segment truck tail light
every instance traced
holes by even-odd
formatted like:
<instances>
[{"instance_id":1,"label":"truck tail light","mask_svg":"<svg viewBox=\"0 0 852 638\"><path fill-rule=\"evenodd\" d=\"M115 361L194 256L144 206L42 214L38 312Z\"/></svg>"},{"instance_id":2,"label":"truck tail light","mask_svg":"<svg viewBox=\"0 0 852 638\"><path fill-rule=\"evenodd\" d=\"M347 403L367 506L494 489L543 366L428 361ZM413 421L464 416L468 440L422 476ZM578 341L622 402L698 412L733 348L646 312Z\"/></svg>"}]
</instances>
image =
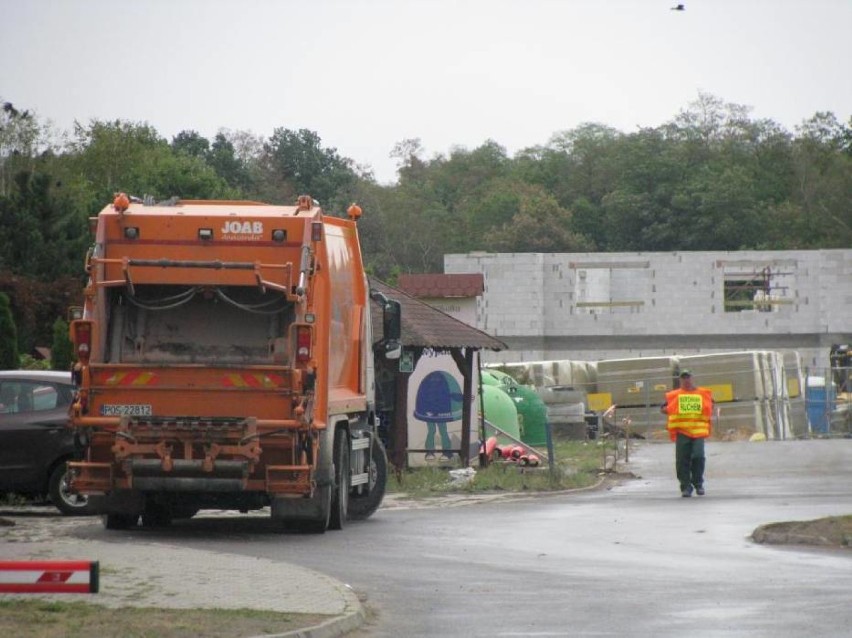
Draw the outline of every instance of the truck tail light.
<instances>
[{"instance_id":1,"label":"truck tail light","mask_svg":"<svg viewBox=\"0 0 852 638\"><path fill-rule=\"evenodd\" d=\"M72 333L72 340L75 346L75 350L79 361L84 364L88 363L91 352L92 332L92 322L85 320L74 320L71 325Z\"/></svg>"},{"instance_id":2,"label":"truck tail light","mask_svg":"<svg viewBox=\"0 0 852 638\"><path fill-rule=\"evenodd\" d=\"M310 361L312 353L312 331L310 327L305 325L301 325L296 328L296 359L297 363L305 364Z\"/></svg>"}]
</instances>

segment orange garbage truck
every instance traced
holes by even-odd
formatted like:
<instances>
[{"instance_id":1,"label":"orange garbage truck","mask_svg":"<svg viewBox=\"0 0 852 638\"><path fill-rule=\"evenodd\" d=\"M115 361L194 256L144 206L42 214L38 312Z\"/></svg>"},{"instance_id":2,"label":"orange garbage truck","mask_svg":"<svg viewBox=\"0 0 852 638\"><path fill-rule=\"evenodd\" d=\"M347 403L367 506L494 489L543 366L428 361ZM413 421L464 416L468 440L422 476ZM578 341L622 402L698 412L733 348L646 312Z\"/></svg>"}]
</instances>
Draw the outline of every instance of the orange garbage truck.
<instances>
[{"instance_id":1,"label":"orange garbage truck","mask_svg":"<svg viewBox=\"0 0 852 638\"><path fill-rule=\"evenodd\" d=\"M69 330L78 360L73 371L78 391L69 416L82 459L69 463L71 490L95 498L108 529L167 524L196 514L200 509L255 510L270 507L271 518L292 529L319 533L374 514L384 495L388 464L378 429L375 401L374 356L399 357L400 305L378 292L372 296L383 312L384 340L374 345L371 326L371 297L362 261L356 222L362 210L351 205L347 219L327 216L310 196L301 196L294 207L239 201L171 200L159 203L119 195L91 221L96 239L85 260L89 277L82 308L76 308Z\"/></svg>"}]
</instances>

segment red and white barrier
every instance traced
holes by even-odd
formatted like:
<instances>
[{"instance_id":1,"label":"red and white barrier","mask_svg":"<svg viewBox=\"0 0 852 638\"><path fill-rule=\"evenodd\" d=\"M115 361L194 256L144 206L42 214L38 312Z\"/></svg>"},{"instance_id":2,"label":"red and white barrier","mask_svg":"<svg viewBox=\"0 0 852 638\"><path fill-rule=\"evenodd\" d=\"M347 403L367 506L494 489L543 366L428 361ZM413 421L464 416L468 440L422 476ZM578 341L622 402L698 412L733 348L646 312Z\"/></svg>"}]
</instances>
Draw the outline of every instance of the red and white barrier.
<instances>
[{"instance_id":1,"label":"red and white barrier","mask_svg":"<svg viewBox=\"0 0 852 638\"><path fill-rule=\"evenodd\" d=\"M0 561L0 593L99 593L99 563L95 561Z\"/></svg>"}]
</instances>

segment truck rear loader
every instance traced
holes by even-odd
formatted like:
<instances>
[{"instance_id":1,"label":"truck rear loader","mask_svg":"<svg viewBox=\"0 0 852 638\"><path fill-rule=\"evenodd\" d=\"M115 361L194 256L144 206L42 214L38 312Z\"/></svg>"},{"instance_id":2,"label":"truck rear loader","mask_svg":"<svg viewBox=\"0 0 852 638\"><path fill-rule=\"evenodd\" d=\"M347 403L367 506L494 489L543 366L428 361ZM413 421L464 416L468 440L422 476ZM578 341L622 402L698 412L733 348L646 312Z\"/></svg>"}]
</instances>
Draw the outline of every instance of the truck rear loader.
<instances>
[{"instance_id":1,"label":"truck rear loader","mask_svg":"<svg viewBox=\"0 0 852 638\"><path fill-rule=\"evenodd\" d=\"M72 490L98 500L108 529L165 524L210 508L246 511L270 507L272 518L287 527L312 532L343 528L347 519L367 518L378 509L385 491L387 460L377 429L370 294L361 256L356 221L362 210L351 205L348 219L327 216L309 196L301 196L294 207L253 202L176 200L155 204L120 195L92 221L96 240L85 261L89 279L70 331L77 358L74 371L77 393L70 416L82 458L69 464ZM373 296L384 310L384 340L374 347L381 357L399 357L399 304L379 294Z\"/></svg>"}]
</instances>

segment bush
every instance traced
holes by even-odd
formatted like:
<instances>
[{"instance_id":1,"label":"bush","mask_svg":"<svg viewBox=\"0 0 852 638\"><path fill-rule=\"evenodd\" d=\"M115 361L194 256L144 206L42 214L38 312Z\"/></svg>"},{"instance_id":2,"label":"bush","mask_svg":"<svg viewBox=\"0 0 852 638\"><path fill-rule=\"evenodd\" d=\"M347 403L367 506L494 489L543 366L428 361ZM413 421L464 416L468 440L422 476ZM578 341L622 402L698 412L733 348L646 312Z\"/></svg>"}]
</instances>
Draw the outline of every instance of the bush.
<instances>
[{"instance_id":1,"label":"bush","mask_svg":"<svg viewBox=\"0 0 852 638\"><path fill-rule=\"evenodd\" d=\"M4 293L0 292L0 369L7 370L19 369L19 354L17 340L17 329L11 311L9 297Z\"/></svg>"},{"instance_id":2,"label":"bush","mask_svg":"<svg viewBox=\"0 0 852 638\"><path fill-rule=\"evenodd\" d=\"M55 370L66 371L70 370L73 362L73 346L69 334L69 327L67 322L60 318L53 323L53 339L51 351L51 369Z\"/></svg>"}]
</instances>

